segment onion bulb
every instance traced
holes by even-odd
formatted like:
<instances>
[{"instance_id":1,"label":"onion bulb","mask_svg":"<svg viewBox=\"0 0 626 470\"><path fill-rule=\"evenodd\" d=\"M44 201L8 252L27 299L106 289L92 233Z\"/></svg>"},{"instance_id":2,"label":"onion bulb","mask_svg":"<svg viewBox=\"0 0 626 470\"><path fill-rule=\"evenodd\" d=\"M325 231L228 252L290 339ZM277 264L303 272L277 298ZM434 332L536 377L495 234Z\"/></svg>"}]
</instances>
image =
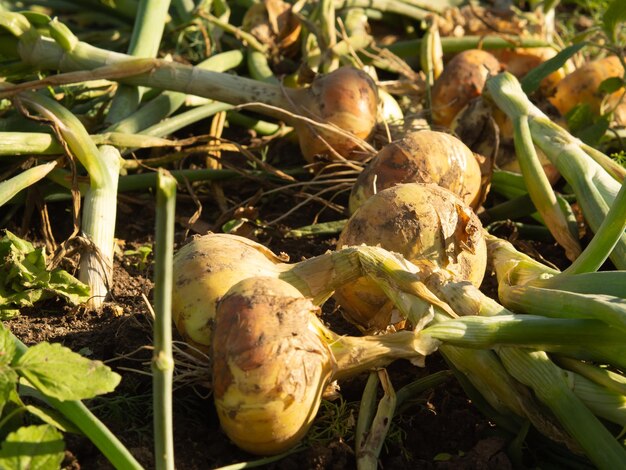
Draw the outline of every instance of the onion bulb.
<instances>
[{"instance_id":1,"label":"onion bulb","mask_svg":"<svg viewBox=\"0 0 626 470\"><path fill-rule=\"evenodd\" d=\"M399 253L411 262L425 260L451 272L459 279L469 281L477 287L481 284L486 267L487 258L481 223L470 207L450 191L433 184L409 183L395 186L381 191L369 198L349 219L338 240L337 248L363 244L371 246L379 245L386 250ZM391 322L394 306L377 286L367 278L362 277L337 289L334 296L342 308L346 318L364 331L384 330Z\"/></svg>"},{"instance_id":2,"label":"onion bulb","mask_svg":"<svg viewBox=\"0 0 626 470\"><path fill-rule=\"evenodd\" d=\"M339 336L324 326L317 316L319 309L290 284L274 277L252 277L235 284L218 303L215 324L212 358L213 388L214 399L221 426L232 441L241 448L254 454L269 455L280 453L295 445L305 434L313 422L325 389L334 380L357 374L378 367L383 367L398 358L422 358L436 349L438 342L430 337L407 331L382 336L360 337Z\"/></svg>"},{"instance_id":3,"label":"onion bulb","mask_svg":"<svg viewBox=\"0 0 626 470\"><path fill-rule=\"evenodd\" d=\"M292 91L292 98L302 114L315 120L335 126L363 140L370 137L376 125L378 105L378 94L376 85L365 72L351 67L342 67L332 72L316 77L309 88ZM368 156L354 140L335 132L324 130L305 121L299 120L295 124L303 156L309 162L315 161L316 156L325 155L331 159L337 154L351 160L360 160Z\"/></svg>"},{"instance_id":4,"label":"onion bulb","mask_svg":"<svg viewBox=\"0 0 626 470\"><path fill-rule=\"evenodd\" d=\"M621 62L617 56L609 56L586 64L566 76L556 87L554 95L549 100L563 116L578 104L588 104L592 112L597 115L601 113L601 107L605 94L598 90L601 83L608 78L616 77L623 78L624 70ZM623 88L611 94L608 99L613 100L620 99L624 92Z\"/></svg>"},{"instance_id":5,"label":"onion bulb","mask_svg":"<svg viewBox=\"0 0 626 470\"><path fill-rule=\"evenodd\" d=\"M240 448L256 454L271 455L287 450L302 438L312 423L318 409L323 391L328 383L335 365L329 348L316 331L309 326L310 317L314 317L316 308L291 285L275 278L248 278L235 285L219 303L215 324L215 337L213 343L213 394L221 425L226 433Z\"/></svg>"},{"instance_id":6,"label":"onion bulb","mask_svg":"<svg viewBox=\"0 0 626 470\"><path fill-rule=\"evenodd\" d=\"M458 53L446 64L442 73L435 82L431 91L432 119L434 124L442 126L449 127L459 112L474 98L482 94L486 80L489 75L498 73L500 69L500 62L491 54L479 49L471 49Z\"/></svg>"},{"instance_id":7,"label":"onion bulb","mask_svg":"<svg viewBox=\"0 0 626 470\"><path fill-rule=\"evenodd\" d=\"M461 141L452 135L437 131L423 130L408 133L401 139L390 143L383 147L369 163L358 177L350 195L349 206L351 214L366 200L374 194L397 184L414 182L437 184L451 191L464 200L466 204L476 207L481 201L481 172L480 167L472 151Z\"/></svg>"},{"instance_id":8,"label":"onion bulb","mask_svg":"<svg viewBox=\"0 0 626 470\"><path fill-rule=\"evenodd\" d=\"M186 342L204 352L209 352L217 300L227 292L234 284L247 277L262 275L275 275L277 268L283 261L264 246L243 237L224 234L210 234L205 236L196 238L181 248L174 256L173 269L172 316L178 331Z\"/></svg>"}]
</instances>

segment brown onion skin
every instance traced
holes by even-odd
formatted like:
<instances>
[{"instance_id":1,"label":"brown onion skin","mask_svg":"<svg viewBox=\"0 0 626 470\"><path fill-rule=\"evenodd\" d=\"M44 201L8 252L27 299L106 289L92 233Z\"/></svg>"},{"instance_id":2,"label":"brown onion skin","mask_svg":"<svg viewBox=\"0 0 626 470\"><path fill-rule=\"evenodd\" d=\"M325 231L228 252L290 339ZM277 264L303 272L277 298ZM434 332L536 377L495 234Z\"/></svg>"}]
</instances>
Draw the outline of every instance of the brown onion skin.
<instances>
[{"instance_id":1,"label":"brown onion skin","mask_svg":"<svg viewBox=\"0 0 626 470\"><path fill-rule=\"evenodd\" d=\"M487 257L486 246L480 221L468 205L451 192L434 184L409 183L399 185L383 190L370 198L350 217L339 238L336 248L363 244L381 247L401 254L408 260L414 262L425 260L451 271L458 279L469 281L477 287L481 284L486 269ZM368 332L385 330L390 322L393 306L381 290L370 279L361 278L336 290L334 297L341 307L346 318L362 330Z\"/></svg>"},{"instance_id":2,"label":"brown onion skin","mask_svg":"<svg viewBox=\"0 0 626 470\"><path fill-rule=\"evenodd\" d=\"M473 153L462 141L447 133L428 130L408 132L400 139L383 147L362 171L354 185L350 196L349 205L350 212L354 213L361 204L374 194L397 184L414 182L423 183L433 183L448 189L460 197L469 205L475 208L480 204L482 183L480 167Z\"/></svg>"},{"instance_id":3,"label":"brown onion skin","mask_svg":"<svg viewBox=\"0 0 626 470\"><path fill-rule=\"evenodd\" d=\"M321 401L321 396L332 375L334 364L333 356L324 340L314 328L310 327L309 318L319 310L295 288L284 281L270 277L252 277L235 284L218 303L214 332L212 363L214 400L222 428L233 442L242 449L258 455L273 455L287 450L299 442L312 424Z\"/></svg>"},{"instance_id":4,"label":"brown onion skin","mask_svg":"<svg viewBox=\"0 0 626 470\"><path fill-rule=\"evenodd\" d=\"M435 81L431 93L431 111L433 123L440 126L449 127L457 115L468 103L472 99L482 94L486 80L489 75L498 73L501 67L499 61L491 54L485 51L477 49L472 49L461 52L453 57L445 66L441 75Z\"/></svg>"},{"instance_id":5,"label":"brown onion skin","mask_svg":"<svg viewBox=\"0 0 626 470\"><path fill-rule=\"evenodd\" d=\"M326 123L333 124L363 140L367 140L372 134L376 125L378 102L377 88L373 80L363 71L350 67L342 67L332 72L316 77L310 87L300 90L293 94L296 108L305 116ZM295 127L298 133L301 151L306 161L314 162L319 155L331 160L338 159L328 148L329 144L336 153L349 160L361 160L368 155L353 141L336 133L312 126L304 121L297 121ZM317 137L318 133L326 142Z\"/></svg>"},{"instance_id":6,"label":"brown onion skin","mask_svg":"<svg viewBox=\"0 0 626 470\"><path fill-rule=\"evenodd\" d=\"M612 77L617 77L622 78L624 74L624 70L618 57L614 56L604 58L593 61L586 64L569 74L559 82L555 89L555 93L549 100L563 116L574 107L579 104L588 104L593 113L599 114L601 110L600 108L605 94L598 90L601 83L605 80ZM625 90L621 89L610 95L609 100L619 98Z\"/></svg>"}]
</instances>

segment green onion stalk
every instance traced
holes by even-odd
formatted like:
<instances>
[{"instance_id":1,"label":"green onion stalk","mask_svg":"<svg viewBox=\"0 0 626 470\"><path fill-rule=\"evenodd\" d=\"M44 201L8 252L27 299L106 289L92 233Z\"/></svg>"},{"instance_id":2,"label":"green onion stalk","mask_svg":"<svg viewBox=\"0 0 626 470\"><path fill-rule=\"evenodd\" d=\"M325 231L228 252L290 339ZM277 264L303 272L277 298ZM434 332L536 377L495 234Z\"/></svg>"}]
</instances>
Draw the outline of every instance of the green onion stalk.
<instances>
[{"instance_id":1,"label":"green onion stalk","mask_svg":"<svg viewBox=\"0 0 626 470\"><path fill-rule=\"evenodd\" d=\"M626 183L620 190L606 218L584 251L565 271L561 272L529 257L517 251L509 242L490 235L486 235L487 247L498 281L498 292L501 302L509 308L519 311L553 317L598 319L619 330L626 331L626 295L623 287L626 282L626 271L596 271L604 262L622 236L626 227Z\"/></svg>"},{"instance_id":2,"label":"green onion stalk","mask_svg":"<svg viewBox=\"0 0 626 470\"><path fill-rule=\"evenodd\" d=\"M174 469L173 419L172 402L172 386L174 363L172 356L171 317L172 268L175 208L176 198L176 180L164 170L160 170L158 173L157 200L156 245L155 270L155 311L154 334L154 349L152 362L153 382L155 453L156 468L164 470Z\"/></svg>"},{"instance_id":3,"label":"green onion stalk","mask_svg":"<svg viewBox=\"0 0 626 470\"><path fill-rule=\"evenodd\" d=\"M430 303L435 312L433 325L422 330L422 335L430 335L446 345L493 349L509 374L532 389L537 397L550 408L561 425L576 441L594 463L601 468L614 468L626 465L626 451L593 414L564 378L563 371L552 363L544 351L534 351L530 348L550 347L566 354L586 354L577 348L571 338L583 339L584 344L592 345L598 360L606 360L624 367L624 333L596 320L592 322L570 319L556 326L552 335L542 331L550 319L537 317L524 321L525 315L516 315L483 294L468 282L456 282L442 270L426 266L414 266L402 259L389 257L381 260L374 251L365 257L361 256L361 261L365 263L364 269L380 282L379 286L394 298L397 307L410 319L414 303ZM424 285L451 309L462 316L450 321L450 314L423 294ZM578 418L586 426L575 429L574 424ZM580 429L594 429L594 436L589 435ZM585 400L590 402L590 397L586 389ZM566 328L567 334L557 332L562 328ZM422 288L416 289L418 283L423 283ZM564 397L563 402L558 401L560 396ZM542 344L544 338L548 344Z\"/></svg>"},{"instance_id":4,"label":"green onion stalk","mask_svg":"<svg viewBox=\"0 0 626 470\"><path fill-rule=\"evenodd\" d=\"M170 0L140 0L128 51L129 55L136 57L154 58L158 53L164 28L168 15ZM131 114L139 105L143 91L140 87L121 85L114 96L107 115L108 122L115 123Z\"/></svg>"},{"instance_id":5,"label":"green onion stalk","mask_svg":"<svg viewBox=\"0 0 626 470\"><path fill-rule=\"evenodd\" d=\"M547 157L573 189L586 221L594 233L598 231L602 223L607 217L611 206L616 198L621 186L619 182L595 159L590 156L584 149L581 142L551 120L532 103L524 93L517 79L509 73L502 73L487 79L486 86L491 98L518 126L519 130L516 134L516 146L523 146L525 150L530 150L531 145L529 139L545 153ZM610 256L611 261L619 269L626 269L626 233L622 232ZM545 223L552 227L553 234L563 225L558 220L548 219ZM536 205L552 204L548 196L536 198L531 195ZM567 245L566 249L573 253L571 245ZM522 151L518 156L523 160L524 156Z\"/></svg>"},{"instance_id":6,"label":"green onion stalk","mask_svg":"<svg viewBox=\"0 0 626 470\"><path fill-rule=\"evenodd\" d=\"M55 160L47 163L41 164L24 171L17 175L0 183L0 206L4 205L20 192L25 189L36 183L42 179L53 170L57 163Z\"/></svg>"},{"instance_id":7,"label":"green onion stalk","mask_svg":"<svg viewBox=\"0 0 626 470\"><path fill-rule=\"evenodd\" d=\"M24 92L14 98L17 105L33 111L51 121L60 141L64 142L71 157L75 157L87 171L89 178L89 187L84 196L80 227L84 242L79 264L79 279L90 287L91 293L90 306L96 308L102 305L108 293L112 280L115 224L117 208L117 187L121 156L115 147L106 145L98 148L94 143L80 121L69 111L56 101L35 92Z\"/></svg>"},{"instance_id":8,"label":"green onion stalk","mask_svg":"<svg viewBox=\"0 0 626 470\"><path fill-rule=\"evenodd\" d=\"M364 72L348 68L341 68L331 74L322 76L307 89L291 89L242 77L206 70L200 68L158 59L138 59L122 54L100 49L78 40L67 27L55 20L46 23L51 37L43 36L34 28L26 29L24 20L17 20L21 26L10 30L18 39L18 50L23 62L41 70L59 70L63 72L88 71L95 73L95 69L106 66L112 74L108 78L116 79L116 74L123 83L138 86L144 86L199 96L234 105L245 105L264 114L293 122L296 126L304 157L311 160L318 154L329 154L335 158L361 158L373 149L364 140L372 133L376 120L377 96L375 84ZM318 106L325 100L327 104L323 108ZM84 81L87 77L80 75L80 81ZM359 93L351 93L347 91L356 89ZM4 21L5 29L10 21Z\"/></svg>"},{"instance_id":9,"label":"green onion stalk","mask_svg":"<svg viewBox=\"0 0 626 470\"><path fill-rule=\"evenodd\" d=\"M139 133L145 134L147 129L155 125L165 118L171 115L183 106L188 98L187 94L182 92L164 91L149 101L127 117L116 121L106 130L110 132L119 132L131 134ZM224 72L239 66L243 62L244 54L239 50L233 50L214 55L195 66L197 67L218 72ZM158 135L153 130L147 132L151 135Z\"/></svg>"}]
</instances>

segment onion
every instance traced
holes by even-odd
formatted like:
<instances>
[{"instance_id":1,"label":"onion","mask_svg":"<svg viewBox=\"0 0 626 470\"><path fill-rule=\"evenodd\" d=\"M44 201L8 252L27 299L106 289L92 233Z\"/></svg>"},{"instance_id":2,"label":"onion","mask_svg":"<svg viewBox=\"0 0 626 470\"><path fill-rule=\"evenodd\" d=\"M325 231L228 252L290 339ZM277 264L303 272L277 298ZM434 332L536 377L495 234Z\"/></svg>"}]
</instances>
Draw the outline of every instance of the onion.
<instances>
[{"instance_id":1,"label":"onion","mask_svg":"<svg viewBox=\"0 0 626 470\"><path fill-rule=\"evenodd\" d=\"M363 71L349 67L342 67L326 75L318 75L309 88L293 91L293 101L307 115L318 121L331 124L364 140L370 137L376 124L378 103L377 89L372 79ZM305 122L299 121L295 124L302 153L306 161L313 162L317 155L326 155L334 160L334 152L351 160L361 160L369 155L361 150L357 143L350 139L334 132L324 131ZM330 151L329 146L335 151Z\"/></svg>"},{"instance_id":2,"label":"onion","mask_svg":"<svg viewBox=\"0 0 626 470\"><path fill-rule=\"evenodd\" d=\"M605 95L597 90L604 80L614 77L622 78L624 74L624 69L618 57L610 56L605 58L589 62L568 75L557 85L554 95L549 100L563 116L578 104L588 104L593 113L600 114L602 102ZM615 100L620 99L624 92L623 88L609 95L609 100Z\"/></svg>"},{"instance_id":3,"label":"onion","mask_svg":"<svg viewBox=\"0 0 626 470\"><path fill-rule=\"evenodd\" d=\"M312 423L318 409L323 391L330 380L334 365L330 350L317 332L309 327L310 317L314 317L316 308L291 285L274 278L249 278L235 285L219 303L215 326L215 338L213 344L213 394L221 425L226 433L240 448L256 454L269 455L279 453L291 447L302 438Z\"/></svg>"},{"instance_id":4,"label":"onion","mask_svg":"<svg viewBox=\"0 0 626 470\"><path fill-rule=\"evenodd\" d=\"M408 133L401 139L384 146L370 162L359 176L351 192L349 204L351 214L366 200L374 194L397 184L414 182L423 183L435 183L451 191L463 199L466 204L476 207L481 201L481 172L480 167L472 151L460 140L449 134L437 131L423 130Z\"/></svg>"},{"instance_id":5,"label":"onion","mask_svg":"<svg viewBox=\"0 0 626 470\"><path fill-rule=\"evenodd\" d=\"M442 73L434 83L431 93L432 117L434 124L442 126L449 127L457 114L467 105L470 100L482 94L486 79L489 75L498 73L500 69L500 64L494 56L487 52L476 49L470 49L455 55L446 65Z\"/></svg>"},{"instance_id":6,"label":"onion","mask_svg":"<svg viewBox=\"0 0 626 470\"><path fill-rule=\"evenodd\" d=\"M172 316L177 329L185 341L204 352L209 352L217 300L227 292L234 284L247 277L259 275L273 276L283 261L265 247L244 237L224 234L211 234L206 236L196 238L179 250L174 256L173 271L174 286L172 294Z\"/></svg>"},{"instance_id":7,"label":"onion","mask_svg":"<svg viewBox=\"0 0 626 470\"><path fill-rule=\"evenodd\" d=\"M426 260L452 272L459 279L469 281L477 287L481 284L486 267L486 246L480 221L471 209L459 198L449 191L433 184L407 183L383 190L370 198L351 216L338 241L337 248L363 244L373 246L379 245L383 248L400 254L410 261ZM345 317L364 331L384 330L391 322L394 307L381 290L368 279L360 278L337 289L334 296L343 309Z\"/></svg>"},{"instance_id":8,"label":"onion","mask_svg":"<svg viewBox=\"0 0 626 470\"><path fill-rule=\"evenodd\" d=\"M277 454L295 445L307 432L318 410L323 392L332 381L364 372L373 368L384 367L397 358L420 359L436 350L438 342L430 337L407 331L381 336L359 337L339 336L324 326L316 315L319 310L293 286L275 277L255 277L246 279L234 285L218 303L213 342L213 385L214 399L221 426L234 443L248 452L263 455Z\"/></svg>"}]
</instances>

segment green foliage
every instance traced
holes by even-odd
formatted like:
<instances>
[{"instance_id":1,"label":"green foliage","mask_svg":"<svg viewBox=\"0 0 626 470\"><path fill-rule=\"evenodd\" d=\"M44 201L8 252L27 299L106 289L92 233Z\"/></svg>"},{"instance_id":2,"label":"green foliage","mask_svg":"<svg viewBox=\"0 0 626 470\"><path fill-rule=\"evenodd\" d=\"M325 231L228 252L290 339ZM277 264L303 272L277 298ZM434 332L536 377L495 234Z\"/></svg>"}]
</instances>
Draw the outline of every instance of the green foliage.
<instances>
[{"instance_id":1,"label":"green foliage","mask_svg":"<svg viewBox=\"0 0 626 470\"><path fill-rule=\"evenodd\" d=\"M596 145L604 135L610 124L610 120L608 115L596 116L591 110L588 104L579 104L566 114L566 118L570 132L575 136L579 138L584 142L592 146Z\"/></svg>"},{"instance_id":2,"label":"green foliage","mask_svg":"<svg viewBox=\"0 0 626 470\"><path fill-rule=\"evenodd\" d=\"M138 248L131 250L125 250L123 254L128 257L133 259L133 264L137 269L142 270L146 269L150 265L149 257L152 255L153 249L151 245L143 245Z\"/></svg>"},{"instance_id":3,"label":"green foliage","mask_svg":"<svg viewBox=\"0 0 626 470\"><path fill-rule=\"evenodd\" d=\"M43 342L18 353L16 341L9 331L0 322L0 433L7 436L0 448L0 469L39 469L43 470L59 468L64 455L64 444L61 432L76 432L76 425L55 410L32 404L26 405L21 399L27 397L56 399L64 402L89 398L112 391L121 380L120 376L102 363L85 358L60 345ZM40 425L24 426L20 415L26 412L30 416L46 424ZM24 386L17 389L19 379L23 380Z\"/></svg>"},{"instance_id":4,"label":"green foliage","mask_svg":"<svg viewBox=\"0 0 626 470\"><path fill-rule=\"evenodd\" d=\"M89 297L89 288L62 269L47 270L46 265L46 257L43 249L34 247L29 241L22 240L7 230L4 237L0 238L0 258L2 262L0 269L0 319L7 318L16 314L18 308L32 306L39 301L58 296L63 298L71 304L77 305L86 301Z\"/></svg>"},{"instance_id":5,"label":"green foliage","mask_svg":"<svg viewBox=\"0 0 626 470\"><path fill-rule=\"evenodd\" d=\"M602 26L608 38L614 43L618 43L618 33L620 26L626 19L626 3L622 0L613 0L606 10L602 18Z\"/></svg>"},{"instance_id":6,"label":"green foliage","mask_svg":"<svg viewBox=\"0 0 626 470\"><path fill-rule=\"evenodd\" d=\"M34 426L21 427L17 431L10 433L0 448L0 467L4 470L54 470L59 468L64 457L65 446L61 434L52 426L46 424Z\"/></svg>"},{"instance_id":7,"label":"green foliage","mask_svg":"<svg viewBox=\"0 0 626 470\"><path fill-rule=\"evenodd\" d=\"M59 344L51 344L43 342L32 347L16 362L15 369L39 390L46 395L62 400L79 400L91 398L97 395L110 392L119 384L121 377L100 361L91 360L83 357Z\"/></svg>"},{"instance_id":8,"label":"green foliage","mask_svg":"<svg viewBox=\"0 0 626 470\"><path fill-rule=\"evenodd\" d=\"M541 81L552 73L560 69L570 58L584 47L586 43L582 42L570 46L560 51L557 55L531 70L520 82L525 93L530 94L539 88Z\"/></svg>"}]
</instances>

